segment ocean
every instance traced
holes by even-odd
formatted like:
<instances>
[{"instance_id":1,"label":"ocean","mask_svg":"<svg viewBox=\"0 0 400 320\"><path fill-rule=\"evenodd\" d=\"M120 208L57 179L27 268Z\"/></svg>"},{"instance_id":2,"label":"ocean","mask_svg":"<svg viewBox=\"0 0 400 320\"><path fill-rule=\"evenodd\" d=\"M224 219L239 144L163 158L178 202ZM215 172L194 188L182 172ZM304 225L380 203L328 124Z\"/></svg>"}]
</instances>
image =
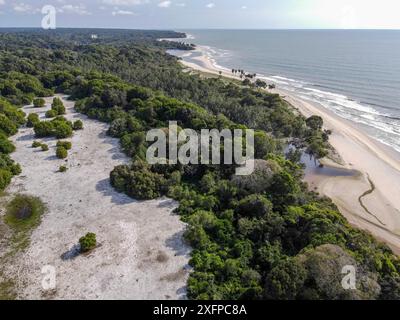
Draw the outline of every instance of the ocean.
<instances>
[{"instance_id":1,"label":"ocean","mask_svg":"<svg viewBox=\"0 0 400 320\"><path fill-rule=\"evenodd\" d=\"M193 30L178 30L185 32L188 36L187 42L202 46L206 53L216 66L228 69L243 69L247 72L255 73L269 83L273 82L282 89L291 91L301 98L320 103L324 107L331 110L340 116L360 124L370 136L400 152L400 31L390 30ZM190 61L199 52L194 52L183 58Z\"/></svg>"}]
</instances>

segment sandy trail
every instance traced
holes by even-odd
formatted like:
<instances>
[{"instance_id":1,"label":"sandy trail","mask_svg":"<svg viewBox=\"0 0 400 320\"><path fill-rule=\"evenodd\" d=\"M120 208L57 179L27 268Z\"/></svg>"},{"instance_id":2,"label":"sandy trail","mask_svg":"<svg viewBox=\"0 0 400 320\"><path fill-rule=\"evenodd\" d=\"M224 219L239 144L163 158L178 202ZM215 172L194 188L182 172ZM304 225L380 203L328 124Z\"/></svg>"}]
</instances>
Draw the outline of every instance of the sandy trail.
<instances>
[{"instance_id":1,"label":"sandy trail","mask_svg":"<svg viewBox=\"0 0 400 320\"><path fill-rule=\"evenodd\" d=\"M359 176L352 177L306 176L311 188L331 198L352 225L370 232L378 239L387 243L396 253L400 255L400 155L379 142L371 138L359 127L355 124L338 116L317 103L311 103L294 95L293 93L277 89L272 91L279 94L294 107L300 111L304 116L318 115L323 118L325 127L333 132L330 142L343 160L342 168L360 171ZM219 74L225 77L240 80L238 76L232 74L229 70L216 67L204 53L203 48L198 46L196 51L204 54L202 56L192 57L190 61L181 60L182 64L189 68L206 73ZM359 197L371 188L370 180L375 187L373 192L362 198L362 203L367 210L360 204ZM331 161L327 160L326 163L330 165L339 166Z\"/></svg>"},{"instance_id":2,"label":"sandy trail","mask_svg":"<svg viewBox=\"0 0 400 320\"><path fill-rule=\"evenodd\" d=\"M32 233L30 248L17 256L8 270L11 275L17 276L18 297L22 299L171 299L185 298L185 288L189 270L188 263L190 248L183 243L182 238L185 227L178 216L172 213L177 204L168 198L141 203L113 190L109 182L109 173L118 164L126 163L128 159L120 150L118 140L106 135L107 125L78 114L73 109L74 103L63 99L67 110L67 119L81 119L84 123L84 130L76 132L70 140L73 146L66 161L57 159L55 155L55 139L40 139L51 147L47 153L30 147L34 139L33 130L25 127L13 138L18 150L11 156L23 167L23 173L14 180L6 192L13 194L20 192L40 197L46 204L48 209L39 227ZM82 255L70 260L62 260L60 256L72 249L80 237L88 232L95 232L100 246L87 256ZM47 265L54 266L56 271L56 290L50 293L43 290L41 269ZM42 119L52 99L46 99L47 107L39 109L30 107L23 108L26 113L37 112ZM63 164L70 169L65 173L58 173L58 167Z\"/></svg>"}]
</instances>

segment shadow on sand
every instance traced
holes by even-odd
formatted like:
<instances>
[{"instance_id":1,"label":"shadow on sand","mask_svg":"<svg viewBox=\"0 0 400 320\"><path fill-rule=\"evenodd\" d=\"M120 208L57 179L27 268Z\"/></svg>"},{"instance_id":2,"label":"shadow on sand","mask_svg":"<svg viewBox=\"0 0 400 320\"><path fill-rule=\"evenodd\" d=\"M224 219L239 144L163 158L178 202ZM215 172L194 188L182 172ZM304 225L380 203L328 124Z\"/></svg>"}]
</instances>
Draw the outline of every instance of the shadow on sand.
<instances>
[{"instance_id":1,"label":"shadow on sand","mask_svg":"<svg viewBox=\"0 0 400 320\"><path fill-rule=\"evenodd\" d=\"M120 205L125 205L134 203L138 203L138 201L129 197L126 195L118 192L114 190L110 183L110 179L103 179L96 184L96 190L100 192L105 196L107 197L111 197L111 199L112 203Z\"/></svg>"},{"instance_id":2,"label":"shadow on sand","mask_svg":"<svg viewBox=\"0 0 400 320\"><path fill-rule=\"evenodd\" d=\"M81 248L79 244L76 244L69 250L61 255L61 259L64 261L76 259L75 258L80 255L81 252Z\"/></svg>"}]
</instances>

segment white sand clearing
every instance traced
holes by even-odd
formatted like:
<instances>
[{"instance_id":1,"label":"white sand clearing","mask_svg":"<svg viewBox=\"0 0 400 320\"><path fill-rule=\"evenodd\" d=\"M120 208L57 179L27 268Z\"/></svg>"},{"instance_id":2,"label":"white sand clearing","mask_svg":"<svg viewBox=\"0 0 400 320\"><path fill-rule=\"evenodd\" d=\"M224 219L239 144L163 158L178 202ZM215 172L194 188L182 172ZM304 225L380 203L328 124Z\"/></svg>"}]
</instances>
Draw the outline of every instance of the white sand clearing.
<instances>
[{"instance_id":1,"label":"white sand clearing","mask_svg":"<svg viewBox=\"0 0 400 320\"><path fill-rule=\"evenodd\" d=\"M271 91L278 93L295 108L299 110L304 116L318 115L323 118L326 129L330 129L333 133L331 137L330 142L342 160L342 165L335 164L327 159L325 163L347 169L355 170L361 173L355 177L349 177L307 176L306 179L312 189L331 198L352 225L368 231L380 240L386 242L396 253L400 255L400 155L379 142L371 138L357 125L336 115L319 104L309 102L296 96L291 92L284 91L279 89ZM220 74L225 77L240 80L238 76L232 74L229 70L217 67L204 53L204 48L197 46L196 51L202 53L202 56L192 57L190 62L184 60L185 54L181 61L184 66L204 73ZM366 191L373 191L364 196Z\"/></svg>"},{"instance_id":2,"label":"white sand clearing","mask_svg":"<svg viewBox=\"0 0 400 320\"><path fill-rule=\"evenodd\" d=\"M109 173L117 165L125 163L129 160L121 153L118 140L106 136L107 125L78 114L73 109L74 103L63 99L67 112L67 119L82 119L84 123L84 130L76 132L70 140L73 146L66 161L57 159L55 155L55 139L41 139L51 147L47 153L30 147L34 138L33 129L27 128L21 129L13 139L18 149L11 157L23 167L23 173L13 181L7 192L11 194L22 193L40 197L46 204L48 209L39 227L32 233L30 246L27 251L19 254L6 271L12 276L17 276L18 299L172 299L185 298L186 292L185 287L189 271L188 262L190 250L183 242L182 237L185 227L178 216L172 213L177 204L173 201L166 198L147 202L138 202L113 190L109 182ZM99 246L88 255L80 255L74 258L62 259L63 254L73 254L73 249L80 237L88 232L96 233ZM56 289L50 292L43 290L41 269L47 265L54 266L56 271ZM42 119L52 99L46 99L47 107L39 109L30 107L23 108L26 113L38 112ZM60 164L69 168L66 173L57 173Z\"/></svg>"}]
</instances>

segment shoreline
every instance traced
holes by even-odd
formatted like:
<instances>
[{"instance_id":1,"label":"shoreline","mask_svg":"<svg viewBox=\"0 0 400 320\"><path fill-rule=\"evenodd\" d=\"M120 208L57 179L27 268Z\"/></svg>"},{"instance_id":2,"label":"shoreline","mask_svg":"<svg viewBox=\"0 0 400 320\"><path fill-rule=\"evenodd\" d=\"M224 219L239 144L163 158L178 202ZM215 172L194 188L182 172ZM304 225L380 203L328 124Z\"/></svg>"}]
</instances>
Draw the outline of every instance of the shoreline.
<instances>
[{"instance_id":1,"label":"shoreline","mask_svg":"<svg viewBox=\"0 0 400 320\"><path fill-rule=\"evenodd\" d=\"M373 236L389 245L395 253L400 254L400 155L394 150L369 136L355 123L341 117L316 102L311 102L301 98L290 92L280 89L278 84L276 89L267 91L273 93L277 93L295 109L305 116L317 115L322 117L324 121L324 128L332 131L330 138L331 145L341 158L343 163L339 164L329 159L322 160L325 165L358 172L360 174L349 176L327 176L312 174L307 174L305 178L311 189L332 199L342 213L353 226L370 232ZM204 53L202 46L197 46L195 52L200 54L196 57L191 57L189 62L185 58L193 55L193 50L180 56L180 61L184 66L193 70L209 74L219 75L231 79L242 81L238 76L232 74L228 69L217 66ZM374 186L371 192L371 182Z\"/></svg>"}]
</instances>

